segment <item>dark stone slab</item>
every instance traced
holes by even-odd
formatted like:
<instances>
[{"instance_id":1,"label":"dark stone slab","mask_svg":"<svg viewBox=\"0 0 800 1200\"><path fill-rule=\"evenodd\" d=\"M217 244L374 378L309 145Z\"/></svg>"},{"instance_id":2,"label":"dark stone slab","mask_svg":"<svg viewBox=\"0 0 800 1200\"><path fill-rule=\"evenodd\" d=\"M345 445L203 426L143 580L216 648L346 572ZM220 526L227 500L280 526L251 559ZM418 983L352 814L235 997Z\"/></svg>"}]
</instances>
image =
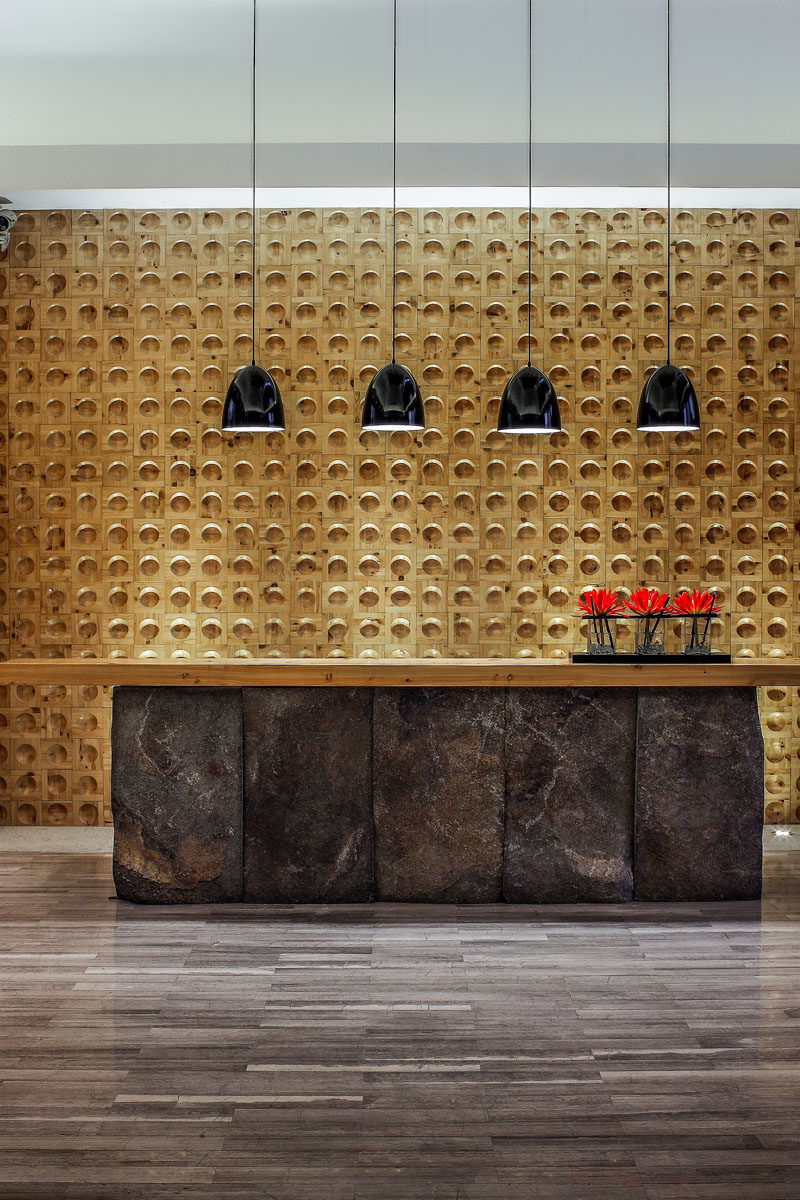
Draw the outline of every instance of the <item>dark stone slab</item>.
<instances>
[{"instance_id":1,"label":"dark stone slab","mask_svg":"<svg viewBox=\"0 0 800 1200\"><path fill-rule=\"evenodd\" d=\"M374 841L371 800L372 745L371 740L372 690L363 688L244 688L243 693L245 784L244 899L252 902L359 902L372 900L374 890Z\"/></svg>"},{"instance_id":2,"label":"dark stone slab","mask_svg":"<svg viewBox=\"0 0 800 1200\"><path fill-rule=\"evenodd\" d=\"M483 902L500 901L502 870L504 689L430 688L375 688L374 699L373 792L376 837L377 898L384 901Z\"/></svg>"},{"instance_id":3,"label":"dark stone slab","mask_svg":"<svg viewBox=\"0 0 800 1200\"><path fill-rule=\"evenodd\" d=\"M633 821L635 762L636 691L629 688L513 688L508 690L506 736L506 823L504 849L503 894L507 901L517 903L629 902L633 892Z\"/></svg>"},{"instance_id":4,"label":"dark stone slab","mask_svg":"<svg viewBox=\"0 0 800 1200\"><path fill-rule=\"evenodd\" d=\"M639 689L634 898L645 901L716 901L757 899L761 893L763 797L764 782L763 743L755 688Z\"/></svg>"},{"instance_id":5,"label":"dark stone slab","mask_svg":"<svg viewBox=\"0 0 800 1200\"><path fill-rule=\"evenodd\" d=\"M143 903L190 903L238 901L242 898L242 770L241 695L239 689L191 687L116 687L113 692L111 799L115 827L113 873L119 897Z\"/></svg>"}]
</instances>

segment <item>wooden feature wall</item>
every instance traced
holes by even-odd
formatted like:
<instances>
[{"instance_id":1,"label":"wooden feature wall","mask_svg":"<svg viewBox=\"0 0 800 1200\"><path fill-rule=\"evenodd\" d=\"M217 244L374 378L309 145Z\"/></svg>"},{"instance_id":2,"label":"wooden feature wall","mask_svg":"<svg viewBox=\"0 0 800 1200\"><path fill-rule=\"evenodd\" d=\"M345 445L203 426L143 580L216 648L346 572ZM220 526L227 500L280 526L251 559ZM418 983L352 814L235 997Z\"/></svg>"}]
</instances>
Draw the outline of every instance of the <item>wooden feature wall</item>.
<instances>
[{"instance_id":1,"label":"wooden feature wall","mask_svg":"<svg viewBox=\"0 0 800 1200\"><path fill-rule=\"evenodd\" d=\"M636 435L635 410L645 372L665 358L665 215L663 211L537 210L533 228L533 361L547 369L562 398L565 433L513 440L495 432L500 393L527 353L527 215L523 210L448 210L399 212L397 356L415 372L425 394L428 428L418 436L359 434L360 399L374 370L390 356L390 214L382 210L260 212L257 359L273 372L285 396L287 433L238 437L220 434L221 402L232 370L250 359L251 219L242 211L33 212L22 214L0 265L0 383L6 523L1 650L5 656L53 657L50 686L13 686L4 698L0 821L14 823L95 823L109 820L107 788L108 703L100 687L59 683L58 659L77 656L182 657L369 655L564 656L581 638L574 600L584 585L715 585L727 607L717 635L738 656L797 656L800 645L796 515L797 461L794 365L798 214L793 211L675 211L673 225L673 358L693 376L701 401L703 430L679 436ZM761 691L767 758L767 820L800 820L800 702L796 688L774 687Z\"/></svg>"}]
</instances>

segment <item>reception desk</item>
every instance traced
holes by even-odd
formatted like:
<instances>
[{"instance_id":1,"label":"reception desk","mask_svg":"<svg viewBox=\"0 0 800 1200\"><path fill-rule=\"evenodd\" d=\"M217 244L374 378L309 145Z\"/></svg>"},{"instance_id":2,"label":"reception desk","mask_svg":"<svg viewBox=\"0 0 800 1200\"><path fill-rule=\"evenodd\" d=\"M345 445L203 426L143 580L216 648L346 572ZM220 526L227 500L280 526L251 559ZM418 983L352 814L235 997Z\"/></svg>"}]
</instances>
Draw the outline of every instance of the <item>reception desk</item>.
<instances>
[{"instance_id":1,"label":"reception desk","mask_svg":"<svg viewBox=\"0 0 800 1200\"><path fill-rule=\"evenodd\" d=\"M80 660L58 662L58 677L113 685L112 798L115 827L114 876L120 897L150 903L245 902L371 902L514 903L743 900L760 896L763 793L763 748L755 688L758 683L799 683L800 665L769 660L718 664L575 664L554 660L269 660L208 663ZM22 660L0 667L10 681L35 681L45 664Z\"/></svg>"},{"instance_id":2,"label":"reception desk","mask_svg":"<svg viewBox=\"0 0 800 1200\"><path fill-rule=\"evenodd\" d=\"M113 697L112 802L115 824L114 876L120 897L141 902L346 902L539 903L746 900L760 896L763 751L755 687L739 683L737 665L584 665L557 663L272 660L255 664L127 664Z\"/></svg>"}]
</instances>

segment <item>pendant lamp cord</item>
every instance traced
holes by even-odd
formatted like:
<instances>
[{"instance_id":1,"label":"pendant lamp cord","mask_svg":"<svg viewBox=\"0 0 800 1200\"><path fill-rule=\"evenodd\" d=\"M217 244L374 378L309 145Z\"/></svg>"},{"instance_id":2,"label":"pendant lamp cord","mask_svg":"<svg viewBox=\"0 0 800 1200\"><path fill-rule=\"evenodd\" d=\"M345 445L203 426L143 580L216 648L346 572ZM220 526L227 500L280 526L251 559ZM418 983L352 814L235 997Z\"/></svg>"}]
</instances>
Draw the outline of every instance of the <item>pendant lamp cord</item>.
<instances>
[{"instance_id":1,"label":"pendant lamp cord","mask_svg":"<svg viewBox=\"0 0 800 1200\"><path fill-rule=\"evenodd\" d=\"M255 351L256 333L256 183L256 20L257 0L253 0L252 23L252 34L253 38L252 53L252 114L252 151L251 155L252 187L252 366L256 363Z\"/></svg>"},{"instance_id":2,"label":"pendant lamp cord","mask_svg":"<svg viewBox=\"0 0 800 1200\"><path fill-rule=\"evenodd\" d=\"M397 150L397 0L393 0L393 135L392 188L392 236L393 240L392 255L392 363L395 364L396 317L395 313L396 303L396 216L397 212L396 197L396 182L397 174L396 170Z\"/></svg>"},{"instance_id":3,"label":"pendant lamp cord","mask_svg":"<svg viewBox=\"0 0 800 1200\"><path fill-rule=\"evenodd\" d=\"M667 88L667 261L667 364L671 364L671 0L667 0L667 54L666 58Z\"/></svg>"},{"instance_id":4,"label":"pendant lamp cord","mask_svg":"<svg viewBox=\"0 0 800 1200\"><path fill-rule=\"evenodd\" d=\"M528 214L529 218L528 241L528 321L527 356L528 366L531 366L532 293L532 79L533 57L532 34L532 12L533 0L529 0L528 7Z\"/></svg>"}]
</instances>

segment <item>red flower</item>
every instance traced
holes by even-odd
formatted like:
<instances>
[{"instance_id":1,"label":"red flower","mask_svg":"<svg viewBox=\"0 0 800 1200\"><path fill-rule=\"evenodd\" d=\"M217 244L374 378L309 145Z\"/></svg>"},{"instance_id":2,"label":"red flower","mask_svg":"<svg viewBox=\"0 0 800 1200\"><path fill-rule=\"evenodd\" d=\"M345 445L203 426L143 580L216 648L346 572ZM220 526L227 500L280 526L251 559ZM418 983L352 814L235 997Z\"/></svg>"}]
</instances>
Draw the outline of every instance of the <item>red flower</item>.
<instances>
[{"instance_id":1,"label":"red flower","mask_svg":"<svg viewBox=\"0 0 800 1200\"><path fill-rule=\"evenodd\" d=\"M651 616L662 615L667 611L670 599L669 594L660 592L656 589L640 588L632 592L629 600L625 600L625 607L630 611L638 616Z\"/></svg>"},{"instance_id":2,"label":"red flower","mask_svg":"<svg viewBox=\"0 0 800 1200\"><path fill-rule=\"evenodd\" d=\"M585 614L591 616L601 616L605 617L622 615L623 611L618 593L605 589L591 589L584 592L578 600L578 608Z\"/></svg>"},{"instance_id":3,"label":"red flower","mask_svg":"<svg viewBox=\"0 0 800 1200\"><path fill-rule=\"evenodd\" d=\"M685 616L712 615L718 615L721 611L716 595L705 590L694 590L690 592L680 592L674 597L669 611L673 614Z\"/></svg>"}]
</instances>

